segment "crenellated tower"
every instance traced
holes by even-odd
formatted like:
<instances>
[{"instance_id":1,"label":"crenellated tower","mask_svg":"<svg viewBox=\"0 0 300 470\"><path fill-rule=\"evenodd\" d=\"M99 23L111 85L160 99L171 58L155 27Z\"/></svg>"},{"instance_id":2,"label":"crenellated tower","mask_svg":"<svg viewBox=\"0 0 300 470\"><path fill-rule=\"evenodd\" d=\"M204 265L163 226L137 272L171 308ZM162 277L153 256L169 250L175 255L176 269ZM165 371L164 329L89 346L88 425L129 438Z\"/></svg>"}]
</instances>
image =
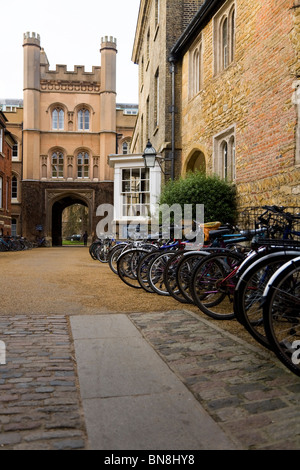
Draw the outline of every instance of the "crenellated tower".
<instances>
[{"instance_id":1,"label":"crenellated tower","mask_svg":"<svg viewBox=\"0 0 300 470\"><path fill-rule=\"evenodd\" d=\"M40 176L39 166L40 146L40 58L40 53L41 49L40 42L40 35L28 32L24 34L23 48L24 54L24 86L23 95L24 99L23 144L23 149L28 157L24 160L23 171L23 180L39 180Z\"/></svg>"},{"instance_id":2,"label":"crenellated tower","mask_svg":"<svg viewBox=\"0 0 300 470\"><path fill-rule=\"evenodd\" d=\"M116 68L117 43L116 39L111 36L106 36L101 38L101 80L100 103L100 153L101 157L100 164L100 173L104 180L113 180L113 171L107 164L107 155L116 153Z\"/></svg>"}]
</instances>

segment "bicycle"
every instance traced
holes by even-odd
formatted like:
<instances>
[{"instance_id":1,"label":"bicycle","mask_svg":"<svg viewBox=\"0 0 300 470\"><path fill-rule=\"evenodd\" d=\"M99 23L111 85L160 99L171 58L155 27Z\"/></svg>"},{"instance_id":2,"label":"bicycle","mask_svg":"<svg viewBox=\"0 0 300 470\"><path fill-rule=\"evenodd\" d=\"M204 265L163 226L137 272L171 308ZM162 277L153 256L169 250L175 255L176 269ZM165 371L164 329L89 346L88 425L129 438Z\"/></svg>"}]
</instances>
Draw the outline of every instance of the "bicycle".
<instances>
[{"instance_id":1,"label":"bicycle","mask_svg":"<svg viewBox=\"0 0 300 470\"><path fill-rule=\"evenodd\" d=\"M212 253L202 259L197 265L192 274L190 285L190 290L195 304L202 312L215 319L233 319L235 316L233 308L233 300L234 292L237 280L236 275L239 266L244 259L243 255L228 250L224 250L220 253Z\"/></svg>"},{"instance_id":2,"label":"bicycle","mask_svg":"<svg viewBox=\"0 0 300 470\"><path fill-rule=\"evenodd\" d=\"M300 342L300 256L297 257L288 261L276 271L270 279L268 284L263 294L262 305L263 303L263 320L267 338L274 352L279 360L290 370L300 377L300 356L299 352Z\"/></svg>"},{"instance_id":3,"label":"bicycle","mask_svg":"<svg viewBox=\"0 0 300 470\"><path fill-rule=\"evenodd\" d=\"M267 247L267 242L265 241L266 245L259 250L256 256L252 256L247 268L239 275L238 271L237 276L239 277L234 294L234 310L236 318L257 341L270 350L270 345L267 339L264 327L261 305L261 301L264 290L270 278L277 269L288 260L300 254L300 242L297 249L295 242L292 246L285 245L283 241L278 241L278 246L274 247L274 241L272 249Z\"/></svg>"}]
</instances>

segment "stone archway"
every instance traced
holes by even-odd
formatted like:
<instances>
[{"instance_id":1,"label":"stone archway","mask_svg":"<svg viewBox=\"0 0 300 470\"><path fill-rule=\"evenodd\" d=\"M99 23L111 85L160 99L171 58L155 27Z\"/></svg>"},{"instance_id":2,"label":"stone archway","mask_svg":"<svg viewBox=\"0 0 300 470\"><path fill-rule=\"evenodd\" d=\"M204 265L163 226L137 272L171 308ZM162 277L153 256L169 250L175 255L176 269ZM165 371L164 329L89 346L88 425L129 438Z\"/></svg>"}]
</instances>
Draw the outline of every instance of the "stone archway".
<instances>
[{"instance_id":1,"label":"stone archway","mask_svg":"<svg viewBox=\"0 0 300 470\"><path fill-rule=\"evenodd\" d=\"M62 216L64 209L75 204L79 204L84 206L88 208L89 214L88 218L89 220L89 227L88 234L91 235L92 225L92 195L86 192L82 194L79 192L73 191L75 192L59 192L55 194L52 193L51 196L52 201L48 206L48 239L52 241L52 246L62 246Z\"/></svg>"},{"instance_id":2,"label":"stone archway","mask_svg":"<svg viewBox=\"0 0 300 470\"><path fill-rule=\"evenodd\" d=\"M204 153L199 150L195 150L189 158L186 165L186 173L190 172L201 171L202 173L206 173L206 162L205 158Z\"/></svg>"}]
</instances>

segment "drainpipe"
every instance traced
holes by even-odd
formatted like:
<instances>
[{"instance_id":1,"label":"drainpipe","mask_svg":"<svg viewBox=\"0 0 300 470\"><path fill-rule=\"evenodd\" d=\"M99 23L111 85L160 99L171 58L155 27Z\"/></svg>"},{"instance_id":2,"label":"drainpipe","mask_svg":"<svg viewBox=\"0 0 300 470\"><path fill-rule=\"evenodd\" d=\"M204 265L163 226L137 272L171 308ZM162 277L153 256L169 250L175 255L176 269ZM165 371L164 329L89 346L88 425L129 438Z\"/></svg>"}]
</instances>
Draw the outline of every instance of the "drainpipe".
<instances>
[{"instance_id":1,"label":"drainpipe","mask_svg":"<svg viewBox=\"0 0 300 470\"><path fill-rule=\"evenodd\" d=\"M171 88L172 86L172 93L171 114L171 179L174 180L175 176L175 61L172 55L169 59L170 64L170 70L172 83Z\"/></svg>"}]
</instances>

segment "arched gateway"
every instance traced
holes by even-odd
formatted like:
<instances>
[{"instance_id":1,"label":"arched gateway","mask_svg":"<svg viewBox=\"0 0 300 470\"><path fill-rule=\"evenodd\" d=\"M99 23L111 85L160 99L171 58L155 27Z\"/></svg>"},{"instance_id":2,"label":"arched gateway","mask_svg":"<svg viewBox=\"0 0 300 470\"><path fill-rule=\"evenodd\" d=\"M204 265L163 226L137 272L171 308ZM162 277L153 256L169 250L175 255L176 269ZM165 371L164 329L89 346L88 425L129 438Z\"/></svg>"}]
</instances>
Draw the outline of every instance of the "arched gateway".
<instances>
[{"instance_id":1,"label":"arched gateway","mask_svg":"<svg viewBox=\"0 0 300 470\"><path fill-rule=\"evenodd\" d=\"M79 204L87 207L89 216L87 231L90 235L92 232L92 220L91 216L93 211L93 205L89 198L84 195L74 193L67 194L69 195L62 196L58 199L54 200L52 204L49 204L49 218L51 222L51 228L49 227L51 231L52 246L61 246L63 237L62 234L62 224L63 212L66 208L75 204ZM47 238L50 239L49 235Z\"/></svg>"},{"instance_id":2,"label":"arched gateway","mask_svg":"<svg viewBox=\"0 0 300 470\"><path fill-rule=\"evenodd\" d=\"M94 66L92 72L86 72L83 66L75 66L72 72L68 72L65 65L57 65L55 70L51 70L45 51L41 48L39 35L27 32L24 36L24 106L23 149L22 206L22 219L23 235L32 241L39 236L45 237L50 244L57 245L62 244L62 213L65 208L76 203L86 206L89 214L88 231L89 238L94 237L97 223L96 212L99 204L113 204L113 170L108 164L108 154L115 154L118 138L124 133L125 123L121 129L117 123L116 90L116 38L106 36L101 39L101 66Z\"/></svg>"}]
</instances>

